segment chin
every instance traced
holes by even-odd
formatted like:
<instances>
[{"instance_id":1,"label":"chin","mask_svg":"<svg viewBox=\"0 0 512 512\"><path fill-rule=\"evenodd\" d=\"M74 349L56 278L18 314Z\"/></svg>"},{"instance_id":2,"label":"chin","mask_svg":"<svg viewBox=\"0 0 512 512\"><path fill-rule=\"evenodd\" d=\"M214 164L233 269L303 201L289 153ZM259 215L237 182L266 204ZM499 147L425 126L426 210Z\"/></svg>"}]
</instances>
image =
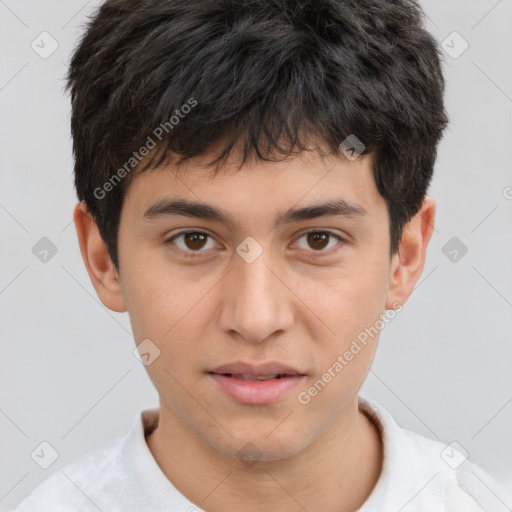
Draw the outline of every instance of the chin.
<instances>
[{"instance_id":1,"label":"chin","mask_svg":"<svg viewBox=\"0 0 512 512\"><path fill-rule=\"evenodd\" d=\"M254 422L251 431L242 432L232 437L226 436L221 440L213 440L210 442L211 446L225 455L240 462L244 467L251 468L262 462L272 462L284 460L294 456L302 450L308 444L302 439L295 439L291 437L289 432L284 431L279 433L275 430L265 428L258 432L257 427Z\"/></svg>"}]
</instances>

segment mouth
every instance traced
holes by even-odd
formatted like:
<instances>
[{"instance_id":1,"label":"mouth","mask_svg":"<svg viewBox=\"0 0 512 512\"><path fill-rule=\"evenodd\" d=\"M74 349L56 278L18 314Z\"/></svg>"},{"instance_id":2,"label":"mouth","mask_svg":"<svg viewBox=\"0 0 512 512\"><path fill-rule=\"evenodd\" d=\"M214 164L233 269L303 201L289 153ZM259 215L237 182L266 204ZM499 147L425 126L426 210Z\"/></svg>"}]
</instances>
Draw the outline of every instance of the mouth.
<instances>
[{"instance_id":1,"label":"mouth","mask_svg":"<svg viewBox=\"0 0 512 512\"><path fill-rule=\"evenodd\" d=\"M261 405L273 403L285 397L292 388L296 387L306 374L294 368L274 362L258 365L251 365L247 363L239 362L221 366L206 373L211 376L223 393L230 398L240 403L250 405Z\"/></svg>"},{"instance_id":2,"label":"mouth","mask_svg":"<svg viewBox=\"0 0 512 512\"><path fill-rule=\"evenodd\" d=\"M257 365L253 365L245 362L235 362L222 365L210 371L209 373L228 376L236 378L243 378L249 380L255 380L259 378L263 380L267 380L271 378L281 378L291 376L304 375L306 374L293 367L277 362L269 362Z\"/></svg>"},{"instance_id":3,"label":"mouth","mask_svg":"<svg viewBox=\"0 0 512 512\"><path fill-rule=\"evenodd\" d=\"M223 373L220 374L215 372L209 372L215 375L220 375L228 377L250 381L263 381L275 379L279 379L287 377L294 376L294 375L283 374L265 375L255 375Z\"/></svg>"}]
</instances>

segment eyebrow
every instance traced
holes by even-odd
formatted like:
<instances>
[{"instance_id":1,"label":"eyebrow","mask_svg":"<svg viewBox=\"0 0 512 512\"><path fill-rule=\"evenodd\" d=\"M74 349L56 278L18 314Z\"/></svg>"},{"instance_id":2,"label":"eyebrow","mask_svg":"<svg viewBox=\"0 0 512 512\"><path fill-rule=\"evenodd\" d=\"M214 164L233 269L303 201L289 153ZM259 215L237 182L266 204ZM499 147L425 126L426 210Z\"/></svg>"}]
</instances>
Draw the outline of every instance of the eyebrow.
<instances>
[{"instance_id":1,"label":"eyebrow","mask_svg":"<svg viewBox=\"0 0 512 512\"><path fill-rule=\"evenodd\" d=\"M143 218L150 220L165 217L182 216L220 222L232 229L236 226L235 218L228 212L221 208L204 203L185 199L164 199L150 206L143 214ZM334 199L324 203L311 205L296 209L290 209L286 211L278 213L274 227L302 220L306 220L313 219L325 216L339 216L351 218L365 217L369 214L361 205L341 199Z\"/></svg>"}]
</instances>

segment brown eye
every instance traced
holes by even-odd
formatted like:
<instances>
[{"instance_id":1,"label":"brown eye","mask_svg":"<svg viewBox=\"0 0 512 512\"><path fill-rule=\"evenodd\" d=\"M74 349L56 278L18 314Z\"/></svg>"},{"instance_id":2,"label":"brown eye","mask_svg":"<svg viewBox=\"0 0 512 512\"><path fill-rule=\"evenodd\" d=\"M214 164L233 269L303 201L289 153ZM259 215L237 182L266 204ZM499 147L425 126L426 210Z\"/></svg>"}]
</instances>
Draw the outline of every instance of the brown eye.
<instances>
[{"instance_id":1,"label":"brown eye","mask_svg":"<svg viewBox=\"0 0 512 512\"><path fill-rule=\"evenodd\" d=\"M187 247L193 250L199 250L205 245L205 241L208 236L202 233L198 233L192 232L194 233L184 233L184 242Z\"/></svg>"},{"instance_id":2,"label":"brown eye","mask_svg":"<svg viewBox=\"0 0 512 512\"><path fill-rule=\"evenodd\" d=\"M300 247L307 250L313 250L313 252L328 253L331 248L336 246L336 242L343 241L341 237L329 231L311 231L303 234L298 240L305 238L306 242L306 247Z\"/></svg>"},{"instance_id":3,"label":"brown eye","mask_svg":"<svg viewBox=\"0 0 512 512\"><path fill-rule=\"evenodd\" d=\"M198 253L205 252L213 246L208 247L208 239L213 238L206 233L196 231L180 232L172 237L166 243L172 243L178 247L182 251L186 253Z\"/></svg>"},{"instance_id":4,"label":"brown eye","mask_svg":"<svg viewBox=\"0 0 512 512\"><path fill-rule=\"evenodd\" d=\"M328 244L330 236L329 234L323 233L314 232L307 234L307 239L309 246L316 250L321 250L325 248Z\"/></svg>"}]
</instances>

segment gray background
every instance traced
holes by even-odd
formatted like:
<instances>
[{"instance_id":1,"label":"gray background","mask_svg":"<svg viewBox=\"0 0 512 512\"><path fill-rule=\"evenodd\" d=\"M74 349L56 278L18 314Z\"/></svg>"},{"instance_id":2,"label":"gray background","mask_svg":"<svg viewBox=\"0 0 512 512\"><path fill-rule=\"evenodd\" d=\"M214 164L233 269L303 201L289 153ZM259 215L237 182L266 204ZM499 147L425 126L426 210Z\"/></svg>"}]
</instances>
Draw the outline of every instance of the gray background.
<instances>
[{"instance_id":1,"label":"gray background","mask_svg":"<svg viewBox=\"0 0 512 512\"><path fill-rule=\"evenodd\" d=\"M106 310L96 297L81 258L72 219L74 198L68 97L62 94L67 61L83 22L99 2L78 0L56 1L0 0L0 173L1 266L0 271L1 350L0 365L0 510L7 510L19 502L39 482L81 454L126 433L135 415L143 408L157 405L157 396L144 369L132 353L134 346L128 316ZM510 482L512 475L512 384L511 380L512 282L512 176L511 171L512 115L512 0L422 1L427 17L427 27L440 42L456 30L470 45L457 59L446 54L447 106L451 123L441 143L431 194L437 201L436 229L431 240L424 273L402 312L382 331L376 359L361 392L388 408L401 426L446 443L456 441L468 451L471 458L496 478ZM30 456L43 440L51 444L60 455L48 469L42 469ZM58 42L58 50L44 59L31 48L31 44L45 30ZM50 238L58 252L43 263L31 251L42 237ZM450 244L442 251L453 236L469 250L455 261L444 254L454 249ZM461 40L448 38L452 53L461 51ZM498 496L512 510L511 497Z\"/></svg>"}]
</instances>

